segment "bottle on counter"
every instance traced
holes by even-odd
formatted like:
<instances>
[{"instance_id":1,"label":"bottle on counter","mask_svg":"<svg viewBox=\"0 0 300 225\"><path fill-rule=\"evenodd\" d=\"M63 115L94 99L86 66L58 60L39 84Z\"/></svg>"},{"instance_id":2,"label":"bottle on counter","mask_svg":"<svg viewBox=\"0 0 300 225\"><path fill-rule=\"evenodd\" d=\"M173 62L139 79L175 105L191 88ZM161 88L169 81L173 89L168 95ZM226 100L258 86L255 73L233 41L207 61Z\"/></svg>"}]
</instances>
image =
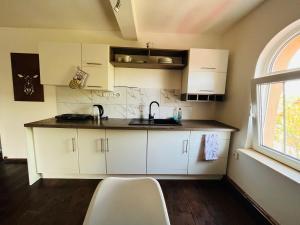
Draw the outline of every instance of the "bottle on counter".
<instances>
[{"instance_id":1,"label":"bottle on counter","mask_svg":"<svg viewBox=\"0 0 300 225\"><path fill-rule=\"evenodd\" d=\"M173 110L173 118L176 122L177 121L178 115L177 107L176 106Z\"/></svg>"},{"instance_id":2,"label":"bottle on counter","mask_svg":"<svg viewBox=\"0 0 300 225\"><path fill-rule=\"evenodd\" d=\"M181 122L182 118L182 110L180 107L178 110L177 121Z\"/></svg>"}]
</instances>

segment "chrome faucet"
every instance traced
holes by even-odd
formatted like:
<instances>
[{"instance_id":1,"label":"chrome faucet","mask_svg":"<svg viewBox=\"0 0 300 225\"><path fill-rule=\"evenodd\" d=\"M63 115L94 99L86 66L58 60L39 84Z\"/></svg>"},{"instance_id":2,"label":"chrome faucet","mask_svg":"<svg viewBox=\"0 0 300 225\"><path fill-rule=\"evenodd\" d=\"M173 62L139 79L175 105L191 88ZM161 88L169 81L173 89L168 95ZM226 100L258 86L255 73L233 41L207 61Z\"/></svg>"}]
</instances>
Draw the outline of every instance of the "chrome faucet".
<instances>
[{"instance_id":1,"label":"chrome faucet","mask_svg":"<svg viewBox=\"0 0 300 225\"><path fill-rule=\"evenodd\" d=\"M158 108L159 107L159 103L156 101L152 101L149 106L149 120L153 120L154 118L154 114L153 116L151 112L152 108L151 110L152 107L153 102L154 103L157 104Z\"/></svg>"}]
</instances>

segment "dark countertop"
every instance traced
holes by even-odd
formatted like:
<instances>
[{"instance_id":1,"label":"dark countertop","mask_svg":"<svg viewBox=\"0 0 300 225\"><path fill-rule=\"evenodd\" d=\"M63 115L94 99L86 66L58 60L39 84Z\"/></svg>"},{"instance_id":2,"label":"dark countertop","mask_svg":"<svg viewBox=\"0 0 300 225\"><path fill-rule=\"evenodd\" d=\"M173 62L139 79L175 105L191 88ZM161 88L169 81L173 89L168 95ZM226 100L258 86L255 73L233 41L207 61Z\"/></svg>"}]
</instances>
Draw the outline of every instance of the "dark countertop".
<instances>
[{"instance_id":1,"label":"dark countertop","mask_svg":"<svg viewBox=\"0 0 300 225\"><path fill-rule=\"evenodd\" d=\"M139 125L128 125L131 119L112 119L104 120L100 122L92 121L61 122L57 122L55 118L51 118L47 119L29 123L27 123L23 126L28 127L63 128L70 128L93 129L115 129L138 130L196 130L194 131L200 130L213 131L211 130L224 131L228 131L232 132L240 130L233 127L214 120L182 120L182 126L161 126Z\"/></svg>"}]
</instances>

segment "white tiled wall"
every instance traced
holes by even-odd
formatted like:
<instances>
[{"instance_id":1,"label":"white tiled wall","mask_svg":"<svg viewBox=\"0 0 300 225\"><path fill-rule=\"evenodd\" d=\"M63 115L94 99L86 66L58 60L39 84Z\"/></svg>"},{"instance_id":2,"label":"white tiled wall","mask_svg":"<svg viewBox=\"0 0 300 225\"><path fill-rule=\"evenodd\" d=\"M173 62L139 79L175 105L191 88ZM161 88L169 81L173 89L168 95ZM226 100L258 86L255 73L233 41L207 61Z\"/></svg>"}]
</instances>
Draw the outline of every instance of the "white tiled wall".
<instances>
[{"instance_id":1,"label":"white tiled wall","mask_svg":"<svg viewBox=\"0 0 300 225\"><path fill-rule=\"evenodd\" d=\"M92 108L93 104L100 104L104 107L105 115L111 118L139 118L141 117L148 118L149 105L151 101L159 101L160 107L153 105L152 110L156 118L165 118L172 117L175 109L181 108L183 113L183 119L214 119L215 111L215 103L198 103L184 102L180 101L180 90L168 89L146 89L122 87L115 87L114 93L91 90L74 90L67 87L56 87L57 101L57 106L58 114L69 113L85 113L92 114Z\"/></svg>"}]
</instances>

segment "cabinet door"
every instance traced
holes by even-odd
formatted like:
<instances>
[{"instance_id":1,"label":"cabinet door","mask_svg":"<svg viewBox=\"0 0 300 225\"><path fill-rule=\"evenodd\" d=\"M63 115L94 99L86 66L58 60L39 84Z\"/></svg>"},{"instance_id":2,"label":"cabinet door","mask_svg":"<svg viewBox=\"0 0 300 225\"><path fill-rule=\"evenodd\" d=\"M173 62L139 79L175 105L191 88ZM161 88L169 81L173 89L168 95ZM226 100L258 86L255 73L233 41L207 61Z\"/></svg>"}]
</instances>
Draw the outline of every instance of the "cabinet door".
<instances>
[{"instance_id":1,"label":"cabinet door","mask_svg":"<svg viewBox=\"0 0 300 225\"><path fill-rule=\"evenodd\" d=\"M37 169L39 173L53 173L72 174L76 174L79 172L78 163L77 138L77 133L76 129L52 128L33 128L34 135Z\"/></svg>"},{"instance_id":2,"label":"cabinet door","mask_svg":"<svg viewBox=\"0 0 300 225\"><path fill-rule=\"evenodd\" d=\"M60 43L48 42L44 42L39 44L39 56L41 79L41 84L54 85L64 85L64 86L68 85L70 81L76 73L76 69L78 66L81 67L81 43Z\"/></svg>"},{"instance_id":3,"label":"cabinet door","mask_svg":"<svg viewBox=\"0 0 300 225\"><path fill-rule=\"evenodd\" d=\"M106 130L107 146L106 150L107 170L107 174L146 174L146 159L147 137L147 130Z\"/></svg>"},{"instance_id":4,"label":"cabinet door","mask_svg":"<svg viewBox=\"0 0 300 225\"><path fill-rule=\"evenodd\" d=\"M204 135L208 134L211 132L191 131L189 154L189 159L188 174L216 175L222 175L226 174L227 162L227 158L229 146L230 138L230 132L212 132L218 134L218 141L219 145L218 154L218 159L213 161L203 161L204 141Z\"/></svg>"},{"instance_id":5,"label":"cabinet door","mask_svg":"<svg viewBox=\"0 0 300 225\"><path fill-rule=\"evenodd\" d=\"M81 174L106 174L105 148L105 130L82 129L78 129L78 140L79 162L79 168Z\"/></svg>"},{"instance_id":6,"label":"cabinet door","mask_svg":"<svg viewBox=\"0 0 300 225\"><path fill-rule=\"evenodd\" d=\"M189 67L190 71L197 71L201 70L219 72L226 73L227 71L228 58L229 52L228 50L214 49L198 49L192 48L191 50L190 48Z\"/></svg>"},{"instance_id":7,"label":"cabinet door","mask_svg":"<svg viewBox=\"0 0 300 225\"><path fill-rule=\"evenodd\" d=\"M188 151L189 139L190 131L148 131L148 143L147 166L147 174L187 174L188 158Z\"/></svg>"},{"instance_id":8,"label":"cabinet door","mask_svg":"<svg viewBox=\"0 0 300 225\"><path fill-rule=\"evenodd\" d=\"M204 71L194 71L189 73L188 89L188 93L193 94L193 93L197 94L201 93L206 94L213 94L214 92L214 78L215 80L214 72Z\"/></svg>"},{"instance_id":9,"label":"cabinet door","mask_svg":"<svg viewBox=\"0 0 300 225\"><path fill-rule=\"evenodd\" d=\"M82 44L82 67L85 72L89 73L89 76L87 82L87 88L95 88L107 90L111 90L112 89L112 85L111 80L113 75L110 70L109 59L109 47L108 45L96 44Z\"/></svg>"},{"instance_id":10,"label":"cabinet door","mask_svg":"<svg viewBox=\"0 0 300 225\"><path fill-rule=\"evenodd\" d=\"M214 94L225 94L226 80L227 74L225 73L214 73Z\"/></svg>"},{"instance_id":11,"label":"cabinet door","mask_svg":"<svg viewBox=\"0 0 300 225\"><path fill-rule=\"evenodd\" d=\"M188 88L187 87L188 92L186 93L197 94L224 94L225 92L226 80L226 73L219 73L208 71L193 71L189 73Z\"/></svg>"}]
</instances>

